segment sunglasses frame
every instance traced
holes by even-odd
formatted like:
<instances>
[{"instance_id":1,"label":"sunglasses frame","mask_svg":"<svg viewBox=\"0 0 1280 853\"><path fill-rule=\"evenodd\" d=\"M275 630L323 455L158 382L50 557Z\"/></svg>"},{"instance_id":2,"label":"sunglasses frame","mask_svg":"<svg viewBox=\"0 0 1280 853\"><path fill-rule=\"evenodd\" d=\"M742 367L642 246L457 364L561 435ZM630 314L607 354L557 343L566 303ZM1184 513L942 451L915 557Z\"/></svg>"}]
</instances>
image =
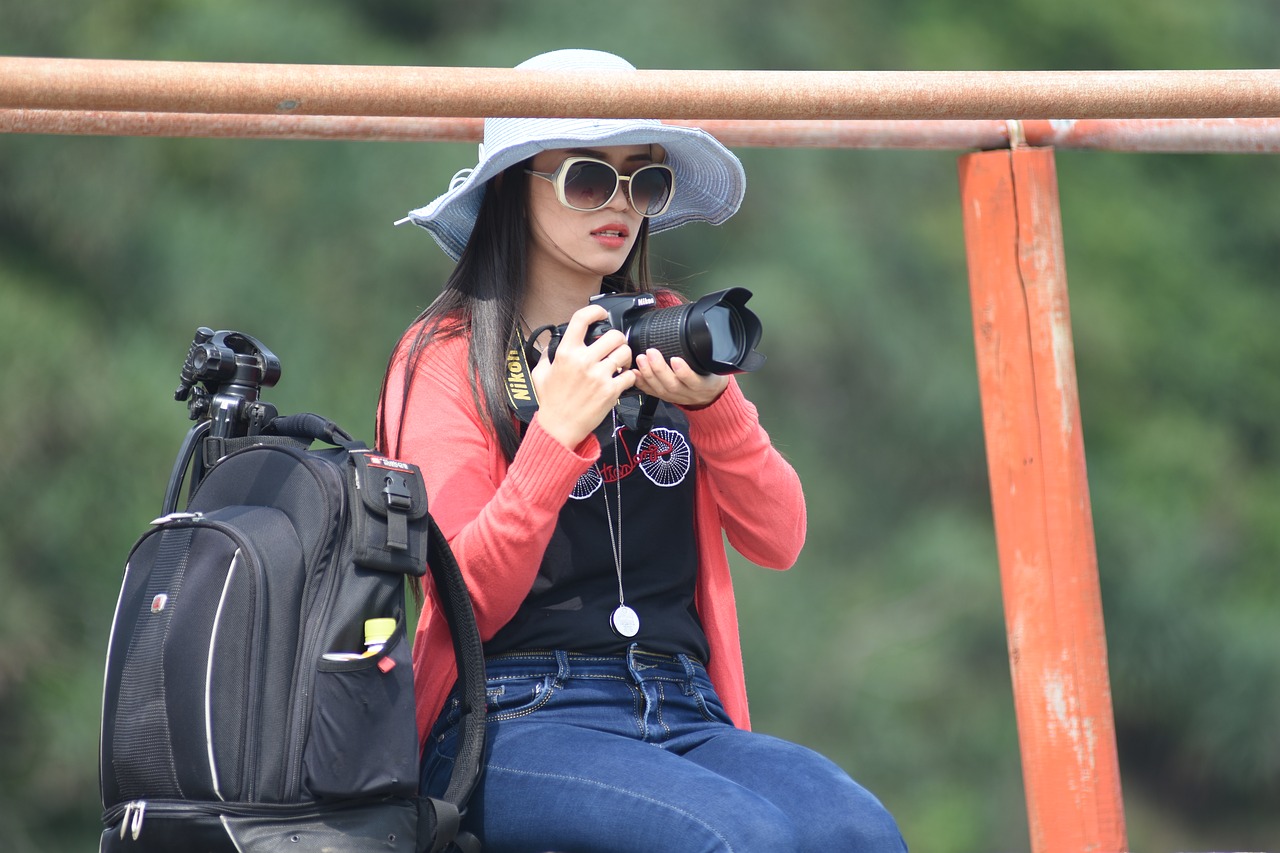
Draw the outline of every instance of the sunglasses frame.
<instances>
[{"instance_id":1,"label":"sunglasses frame","mask_svg":"<svg viewBox=\"0 0 1280 853\"><path fill-rule=\"evenodd\" d=\"M665 163L649 163L629 175L624 175L610 163L595 157L583 156L572 156L567 158L552 172L541 172L525 168L526 173L549 181L555 189L558 201L567 208L581 212L590 212L604 208L615 198L623 183L626 182L626 198L630 208L646 219L664 214L669 208L675 193L675 174L673 169ZM613 171L616 178L612 193L598 207L584 208L571 204L566 197L565 187L567 171L574 165L584 162L602 165ZM635 176L649 169L658 169L666 172L671 180L666 199L660 209L649 214L639 209L632 194L632 181Z\"/></svg>"}]
</instances>

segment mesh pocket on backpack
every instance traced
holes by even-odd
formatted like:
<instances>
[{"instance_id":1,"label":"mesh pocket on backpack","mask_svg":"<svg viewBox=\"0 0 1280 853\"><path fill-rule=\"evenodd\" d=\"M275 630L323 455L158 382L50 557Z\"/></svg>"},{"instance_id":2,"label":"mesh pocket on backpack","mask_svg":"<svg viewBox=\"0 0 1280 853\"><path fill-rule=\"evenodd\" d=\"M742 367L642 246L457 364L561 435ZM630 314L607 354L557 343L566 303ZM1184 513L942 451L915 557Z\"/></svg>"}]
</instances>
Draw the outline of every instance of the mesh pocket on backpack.
<instances>
[{"instance_id":1,"label":"mesh pocket on backpack","mask_svg":"<svg viewBox=\"0 0 1280 853\"><path fill-rule=\"evenodd\" d=\"M414 797L418 788L417 741L414 708L414 689L409 645L401 621L381 652L369 657L348 661L320 660L317 665L309 732L303 756L303 786L317 798L389 794Z\"/></svg>"}]
</instances>

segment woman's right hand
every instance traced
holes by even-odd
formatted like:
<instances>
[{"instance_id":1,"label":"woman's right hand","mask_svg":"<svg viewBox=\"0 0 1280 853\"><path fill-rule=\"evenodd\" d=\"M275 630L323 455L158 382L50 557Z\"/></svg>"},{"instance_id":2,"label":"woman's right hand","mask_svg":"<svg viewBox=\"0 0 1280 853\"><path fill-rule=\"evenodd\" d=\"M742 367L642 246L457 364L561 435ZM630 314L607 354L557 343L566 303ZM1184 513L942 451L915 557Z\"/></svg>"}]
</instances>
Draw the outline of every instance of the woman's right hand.
<instances>
[{"instance_id":1,"label":"woman's right hand","mask_svg":"<svg viewBox=\"0 0 1280 853\"><path fill-rule=\"evenodd\" d=\"M542 429L570 450L574 450L602 421L624 392L635 384L637 374L632 370L633 356L624 334L613 328L591 344L584 342L587 329L593 323L607 318L607 312L601 306L591 305L578 310L573 314L557 347L554 360L543 357L530 373L539 404L537 418Z\"/></svg>"}]
</instances>

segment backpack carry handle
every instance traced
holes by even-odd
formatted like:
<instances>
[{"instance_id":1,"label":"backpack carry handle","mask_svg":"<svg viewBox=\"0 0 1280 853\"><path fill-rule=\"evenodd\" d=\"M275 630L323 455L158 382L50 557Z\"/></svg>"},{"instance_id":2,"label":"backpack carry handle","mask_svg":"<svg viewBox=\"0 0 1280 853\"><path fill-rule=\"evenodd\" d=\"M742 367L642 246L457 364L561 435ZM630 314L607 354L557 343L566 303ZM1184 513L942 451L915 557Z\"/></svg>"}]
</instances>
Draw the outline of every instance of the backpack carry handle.
<instances>
[{"instance_id":1,"label":"backpack carry handle","mask_svg":"<svg viewBox=\"0 0 1280 853\"><path fill-rule=\"evenodd\" d=\"M307 441L321 441L350 450L355 449L364 449L365 445L353 437L333 421L313 413L298 413L290 415L277 417L264 429L264 433Z\"/></svg>"},{"instance_id":2,"label":"backpack carry handle","mask_svg":"<svg viewBox=\"0 0 1280 853\"><path fill-rule=\"evenodd\" d=\"M364 445L331 420L312 413L302 413L275 417L267 423L259 434L235 437L219 437L214 434L213 421L206 419L200 420L189 430L173 466L162 505L161 516L168 515L177 509L181 490L189 469L191 474L188 498L192 494L209 469L223 456L235 449L262 443L285 443L281 440L300 442L304 448L314 441L320 441L349 450L366 449ZM212 447L205 447L207 442L215 442Z\"/></svg>"}]
</instances>

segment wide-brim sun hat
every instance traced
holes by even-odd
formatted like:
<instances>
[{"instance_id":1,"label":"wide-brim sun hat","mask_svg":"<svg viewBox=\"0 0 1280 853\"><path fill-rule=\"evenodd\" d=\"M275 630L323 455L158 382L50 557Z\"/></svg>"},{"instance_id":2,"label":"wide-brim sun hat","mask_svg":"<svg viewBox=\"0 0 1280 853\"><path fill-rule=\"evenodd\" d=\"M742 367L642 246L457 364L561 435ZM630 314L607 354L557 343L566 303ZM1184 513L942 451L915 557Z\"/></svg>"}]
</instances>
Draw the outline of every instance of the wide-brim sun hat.
<instances>
[{"instance_id":1,"label":"wide-brim sun hat","mask_svg":"<svg viewBox=\"0 0 1280 853\"><path fill-rule=\"evenodd\" d=\"M546 150L646 144L658 144L667 152L664 161L675 173L675 192L668 210L650 220L650 233L659 233L696 220L718 225L737 212L745 193L746 175L738 158L715 138L701 129L666 124L656 119L542 118L487 118L476 167L457 172L446 192L425 206L411 211L398 224L409 221L426 229L452 259L459 260L476 221L487 182L506 169ZM568 49L539 54L515 67L519 69L597 74L636 73L635 67L622 58L603 51Z\"/></svg>"}]
</instances>

